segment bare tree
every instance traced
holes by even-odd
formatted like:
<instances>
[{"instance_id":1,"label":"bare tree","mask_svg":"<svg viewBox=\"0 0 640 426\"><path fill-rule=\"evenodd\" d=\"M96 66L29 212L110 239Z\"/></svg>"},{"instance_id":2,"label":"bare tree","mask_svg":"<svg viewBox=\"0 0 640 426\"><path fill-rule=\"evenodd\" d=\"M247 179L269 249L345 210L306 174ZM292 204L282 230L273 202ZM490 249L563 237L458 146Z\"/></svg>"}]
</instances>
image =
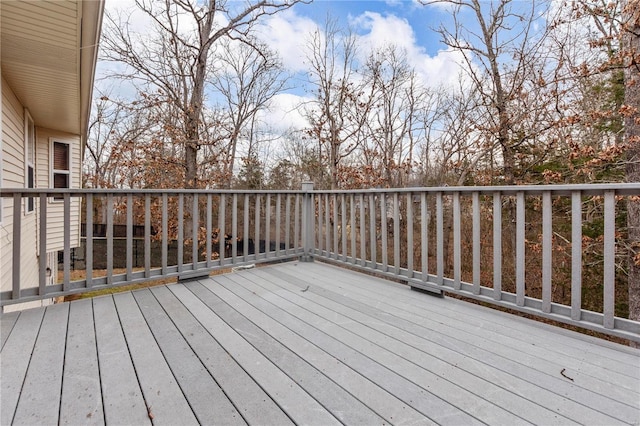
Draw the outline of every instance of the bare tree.
<instances>
[{"instance_id":1,"label":"bare tree","mask_svg":"<svg viewBox=\"0 0 640 426\"><path fill-rule=\"evenodd\" d=\"M222 0L209 0L203 3L192 0L136 0L136 5L152 23L151 34L136 33L127 17L107 15L106 26L103 32L103 46L105 59L125 64L127 68L120 76L143 83L148 90L158 89L175 105L182 122L179 141L184 147L184 188L198 188L198 152L203 142L201 136L206 83L214 69L209 53L218 41L231 38L251 45L249 33L253 25L261 18L289 8L304 0L254 0L241 3Z\"/></svg>"}]
</instances>

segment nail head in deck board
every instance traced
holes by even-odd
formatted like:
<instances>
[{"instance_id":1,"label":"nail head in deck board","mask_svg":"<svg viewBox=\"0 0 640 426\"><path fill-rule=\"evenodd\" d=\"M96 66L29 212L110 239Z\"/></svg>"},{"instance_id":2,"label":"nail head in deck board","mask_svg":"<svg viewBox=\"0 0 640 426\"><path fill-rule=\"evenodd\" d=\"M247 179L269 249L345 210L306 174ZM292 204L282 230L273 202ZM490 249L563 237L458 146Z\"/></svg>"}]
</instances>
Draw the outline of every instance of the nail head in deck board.
<instances>
[{"instance_id":1,"label":"nail head in deck board","mask_svg":"<svg viewBox=\"0 0 640 426\"><path fill-rule=\"evenodd\" d=\"M45 310L44 308L36 308L21 312L0 354L0 424L7 425L11 423L15 412L36 340Z\"/></svg>"},{"instance_id":2,"label":"nail head in deck board","mask_svg":"<svg viewBox=\"0 0 640 426\"><path fill-rule=\"evenodd\" d=\"M322 349L315 345L258 309L242 298L221 285L209 284L207 288L227 303L233 306L244 316L253 322L260 325L263 329L327 376L384 418L390 423L408 424L419 423L424 424L428 423L422 414L412 409L394 396ZM221 283L225 277L219 276L217 281Z\"/></svg>"},{"instance_id":3,"label":"nail head in deck board","mask_svg":"<svg viewBox=\"0 0 640 426\"><path fill-rule=\"evenodd\" d=\"M186 288L177 287L177 295L192 312L198 312L197 316L206 329L214 334L219 342L232 357L268 392L271 397L293 421L300 424L321 425L340 424L337 420L311 397L297 384L290 379L225 323L200 300Z\"/></svg>"},{"instance_id":4,"label":"nail head in deck board","mask_svg":"<svg viewBox=\"0 0 640 426\"><path fill-rule=\"evenodd\" d=\"M454 377L448 377L442 370L435 374L427 368L430 362L439 361L426 358L424 353L403 347L403 342L383 336L368 326L364 326L332 309L328 309L309 299L308 295L300 295L298 290L289 291L274 284L278 279L272 276L273 282L269 281L269 276L262 271L250 274L252 282L280 297L280 300L273 300L278 306L340 341L346 343L352 348L414 383L432 395L425 395L424 399L430 399L439 412L434 420L440 422L457 421L456 413L463 411L486 423L505 424L514 424L522 422L523 418L515 414L524 409L532 409L531 405L528 401L505 392L491 383L478 383L474 376L453 369L445 370ZM537 413L537 419L543 423L557 421L556 414L541 408ZM494 396L497 402L488 401L483 395L485 392ZM501 403L511 406L511 412L502 408ZM439 365L443 371L446 365Z\"/></svg>"},{"instance_id":5,"label":"nail head in deck board","mask_svg":"<svg viewBox=\"0 0 640 426\"><path fill-rule=\"evenodd\" d=\"M151 332L131 292L114 294L114 300L133 362L143 394L146 403L153 415L154 424L178 424L185 425L198 423L166 361Z\"/></svg>"},{"instance_id":6,"label":"nail head in deck board","mask_svg":"<svg viewBox=\"0 0 640 426\"><path fill-rule=\"evenodd\" d=\"M585 423L607 424L616 420L584 405L568 401L565 397L537 385L535 381L527 382L519 378L518 374L525 366L516 367L513 375L500 370L486 359L486 355L475 358L466 355L466 349L450 350L424 338L432 334L423 329L411 334L404 330L398 317L382 314L379 310L363 303L360 298L336 293L324 287L331 287L332 281L326 276L305 274L307 281L312 279L315 284L312 292L305 296L318 304L335 310L362 324L370 326L374 329L397 340L382 342L383 346L396 350L404 347L403 356L421 362L426 368L443 377L452 379L454 383L460 383L472 390L475 382L476 393L486 394L493 400L535 423L558 422L558 415L570 413L570 418ZM263 268L264 272L276 277L278 284L299 288L305 281L295 275L298 270L292 268L285 272L280 268ZM554 383L553 387L561 386L566 393L571 391L570 384ZM606 407L614 401L600 397L599 404ZM498 365L511 361L507 359L493 361ZM358 331L359 335L366 336L366 331ZM557 414L548 410L557 410Z\"/></svg>"},{"instance_id":7,"label":"nail head in deck board","mask_svg":"<svg viewBox=\"0 0 640 426\"><path fill-rule=\"evenodd\" d=\"M166 309L171 309L172 319L195 353L246 421L250 424L261 424L287 425L293 423L273 401L238 364L207 330L198 321L183 303L176 297L175 292L179 289L187 290L181 285L175 285L168 287L158 287L150 289Z\"/></svg>"},{"instance_id":8,"label":"nail head in deck board","mask_svg":"<svg viewBox=\"0 0 640 426\"><path fill-rule=\"evenodd\" d=\"M150 328L159 346L199 423L206 424L224 423L226 425L242 425L246 423L198 358L174 324L167 312L172 313L171 303L165 303L161 306L159 302L149 290L140 290L133 293ZM162 287L157 291L179 303L166 288Z\"/></svg>"},{"instance_id":9,"label":"nail head in deck board","mask_svg":"<svg viewBox=\"0 0 640 426\"><path fill-rule=\"evenodd\" d=\"M305 360L272 337L202 285L194 285L188 286L198 297L246 340L293 380L300 385L315 399L329 411L337 416L340 421L346 424L383 424L384 420L359 401L329 379L320 371L309 364Z\"/></svg>"},{"instance_id":10,"label":"nail head in deck board","mask_svg":"<svg viewBox=\"0 0 640 426\"><path fill-rule=\"evenodd\" d=\"M99 367L97 356L92 303L90 299L82 299L69 304L69 312L65 360L60 407L60 425L97 424L104 423Z\"/></svg>"},{"instance_id":11,"label":"nail head in deck board","mask_svg":"<svg viewBox=\"0 0 640 426\"><path fill-rule=\"evenodd\" d=\"M69 305L65 304L49 305L45 310L44 317L36 341L18 403L13 421L16 424L56 424L58 420L64 358L65 342Z\"/></svg>"},{"instance_id":12,"label":"nail head in deck board","mask_svg":"<svg viewBox=\"0 0 640 426\"><path fill-rule=\"evenodd\" d=\"M105 423L110 424L132 424L141 425L150 423L148 412L137 378L114 303L112 296L104 296L93 299L96 334L105 417Z\"/></svg>"},{"instance_id":13,"label":"nail head in deck board","mask_svg":"<svg viewBox=\"0 0 640 426\"><path fill-rule=\"evenodd\" d=\"M271 303L272 293L253 287L248 279L239 274L236 274L228 277L234 281L234 286L219 282L224 286L299 335L304 336L311 342L383 388L411 407L424 415L427 421L438 422L430 416L442 416L442 409L447 408L445 403L436 398L430 397L427 391L408 380L400 376L385 366L374 361L352 348L345 342L335 338L302 321L291 313ZM455 413L448 411L448 413L455 414L457 418L451 417L447 419L460 424L480 424L477 420L462 411Z\"/></svg>"}]
</instances>

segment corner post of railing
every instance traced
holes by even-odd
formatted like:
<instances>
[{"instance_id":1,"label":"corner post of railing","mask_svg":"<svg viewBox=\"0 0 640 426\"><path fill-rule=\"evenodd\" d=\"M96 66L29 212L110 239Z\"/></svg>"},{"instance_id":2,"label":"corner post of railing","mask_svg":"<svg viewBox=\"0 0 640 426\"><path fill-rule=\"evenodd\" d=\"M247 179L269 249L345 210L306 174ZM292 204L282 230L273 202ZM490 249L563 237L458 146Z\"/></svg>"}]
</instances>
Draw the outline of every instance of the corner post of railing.
<instances>
[{"instance_id":1,"label":"corner post of railing","mask_svg":"<svg viewBox=\"0 0 640 426\"><path fill-rule=\"evenodd\" d=\"M304 262L313 262L313 243L315 239L314 232L314 221L313 196L313 190L314 186L313 182L303 182L302 185L303 196L302 209L302 225L303 233L302 231L304 253L300 260Z\"/></svg>"}]
</instances>

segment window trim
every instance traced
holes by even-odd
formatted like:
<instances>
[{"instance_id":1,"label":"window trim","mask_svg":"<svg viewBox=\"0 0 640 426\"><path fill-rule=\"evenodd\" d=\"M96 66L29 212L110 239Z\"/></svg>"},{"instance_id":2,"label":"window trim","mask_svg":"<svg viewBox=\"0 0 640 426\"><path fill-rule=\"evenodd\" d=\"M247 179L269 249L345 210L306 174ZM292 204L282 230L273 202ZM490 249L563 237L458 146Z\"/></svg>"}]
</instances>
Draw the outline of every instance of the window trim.
<instances>
[{"instance_id":1,"label":"window trim","mask_svg":"<svg viewBox=\"0 0 640 426\"><path fill-rule=\"evenodd\" d=\"M24 188L36 188L36 164L37 160L36 155L36 143L37 141L35 123L27 108L24 108ZM33 214L36 208L35 203L35 197L24 197L24 214L25 216ZM30 143L29 136L29 131L32 127L33 135L33 153L30 152L29 147ZM29 184L29 169L31 168L33 176L32 177L33 181L31 187ZM33 161L31 161L31 154L33 158Z\"/></svg>"},{"instance_id":2,"label":"window trim","mask_svg":"<svg viewBox=\"0 0 640 426\"><path fill-rule=\"evenodd\" d=\"M72 188L72 143L68 141L57 138L52 137L49 142L50 144L49 151L50 171L49 175L50 181L50 188L54 189L55 181L55 174L66 174L68 177L67 184L67 188ZM69 170L60 170L54 169L55 143L67 145L68 149L67 153L68 157L67 159ZM54 197L49 200L55 202L62 202L64 198L60 197Z\"/></svg>"}]
</instances>

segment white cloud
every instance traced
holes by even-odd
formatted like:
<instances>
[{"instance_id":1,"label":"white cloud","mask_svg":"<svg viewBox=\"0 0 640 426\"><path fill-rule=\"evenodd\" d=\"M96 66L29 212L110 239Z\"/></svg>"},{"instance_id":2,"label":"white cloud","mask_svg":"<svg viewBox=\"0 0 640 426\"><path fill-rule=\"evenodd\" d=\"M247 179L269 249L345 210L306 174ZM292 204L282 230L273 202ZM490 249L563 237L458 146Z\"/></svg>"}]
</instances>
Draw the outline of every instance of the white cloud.
<instances>
[{"instance_id":1,"label":"white cloud","mask_svg":"<svg viewBox=\"0 0 640 426\"><path fill-rule=\"evenodd\" d=\"M293 72L305 71L305 44L310 34L317 29L317 24L309 18L299 16L292 10L290 9L274 15L263 21L257 28L258 37L279 54L283 62L284 67Z\"/></svg>"},{"instance_id":2,"label":"white cloud","mask_svg":"<svg viewBox=\"0 0 640 426\"><path fill-rule=\"evenodd\" d=\"M285 131L290 130L300 130L308 126L308 122L304 115L304 103L310 101L310 98L288 93L282 93L273 97L270 102L269 109L262 112L262 119L275 130Z\"/></svg>"},{"instance_id":3,"label":"white cloud","mask_svg":"<svg viewBox=\"0 0 640 426\"><path fill-rule=\"evenodd\" d=\"M441 50L434 56L429 55L423 47L417 44L414 30L407 20L393 15L383 15L373 12L367 12L352 19L351 23L359 30L362 53L366 55L370 51L386 47L392 45L407 52L407 59L410 65L414 67L417 73L424 83L433 87L441 85L450 86L456 85L461 69L462 53L451 50Z\"/></svg>"}]
</instances>

